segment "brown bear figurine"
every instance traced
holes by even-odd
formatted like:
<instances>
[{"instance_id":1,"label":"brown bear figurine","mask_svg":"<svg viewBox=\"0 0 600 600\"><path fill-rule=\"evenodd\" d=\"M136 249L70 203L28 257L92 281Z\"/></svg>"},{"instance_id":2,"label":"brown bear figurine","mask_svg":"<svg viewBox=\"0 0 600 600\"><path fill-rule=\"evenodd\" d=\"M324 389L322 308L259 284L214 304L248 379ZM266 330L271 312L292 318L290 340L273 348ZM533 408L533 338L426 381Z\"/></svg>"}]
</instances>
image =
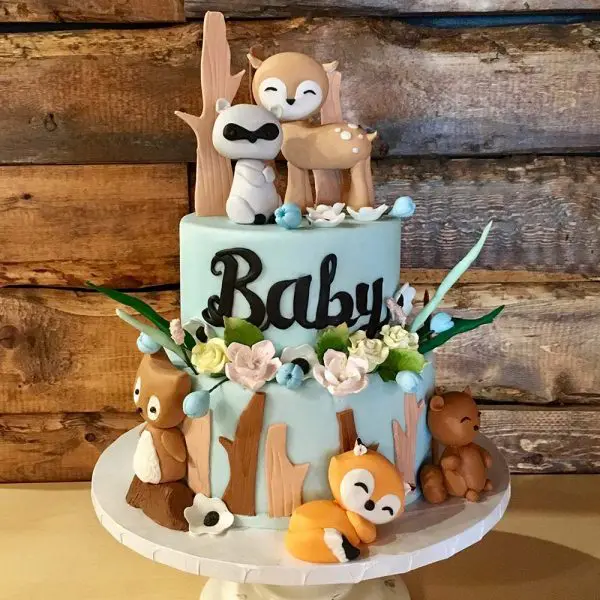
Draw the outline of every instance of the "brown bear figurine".
<instances>
[{"instance_id":1,"label":"brown bear figurine","mask_svg":"<svg viewBox=\"0 0 600 600\"><path fill-rule=\"evenodd\" d=\"M184 436L178 427L184 419L183 402L186 395L191 391L191 381L189 375L173 366L164 352L144 355L137 372L133 397L138 412L147 423L141 434L135 453L133 462L135 475L143 482L154 484L178 481L186 476L187 454Z\"/></svg>"},{"instance_id":2,"label":"brown bear figurine","mask_svg":"<svg viewBox=\"0 0 600 600\"><path fill-rule=\"evenodd\" d=\"M480 426L480 414L472 397L470 387L461 392L451 392L441 395L434 395L429 403L428 425L434 440L446 447L440 459L440 466L427 465L421 469L420 482L426 500L432 503L441 503L449 496L463 497L470 501L478 502L481 492L492 490L492 483L487 477L487 471L492 463L490 454L484 449L473 443Z\"/></svg>"}]
</instances>

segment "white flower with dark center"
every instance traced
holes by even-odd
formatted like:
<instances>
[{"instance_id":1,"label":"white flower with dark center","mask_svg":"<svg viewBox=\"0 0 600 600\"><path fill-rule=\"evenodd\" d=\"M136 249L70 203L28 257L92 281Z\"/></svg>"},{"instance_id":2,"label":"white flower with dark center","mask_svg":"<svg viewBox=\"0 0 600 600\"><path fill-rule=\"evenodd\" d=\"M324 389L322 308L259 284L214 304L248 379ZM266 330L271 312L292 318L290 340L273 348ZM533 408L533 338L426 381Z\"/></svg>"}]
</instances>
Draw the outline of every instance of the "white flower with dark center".
<instances>
[{"instance_id":1,"label":"white flower with dark center","mask_svg":"<svg viewBox=\"0 0 600 600\"><path fill-rule=\"evenodd\" d=\"M200 493L196 493L192 506L185 508L184 512L184 516L189 524L189 533L193 535L205 535L203 534L217 535L222 533L232 526L234 521L234 516L228 509L224 502L218 498L210 498Z\"/></svg>"},{"instance_id":2,"label":"white flower with dark center","mask_svg":"<svg viewBox=\"0 0 600 600\"><path fill-rule=\"evenodd\" d=\"M290 363L297 365L302 369L305 379L312 377L312 370L314 366L318 364L318 358L314 348L307 344L306 344L295 347L286 347L282 352L281 357L281 361L283 364Z\"/></svg>"},{"instance_id":3,"label":"white flower with dark center","mask_svg":"<svg viewBox=\"0 0 600 600\"><path fill-rule=\"evenodd\" d=\"M311 224L318 227L334 227L340 224L345 218L345 214L343 210L346 204L342 203L336 203L332 206L326 205L319 205L315 208L308 208L308 219Z\"/></svg>"}]
</instances>

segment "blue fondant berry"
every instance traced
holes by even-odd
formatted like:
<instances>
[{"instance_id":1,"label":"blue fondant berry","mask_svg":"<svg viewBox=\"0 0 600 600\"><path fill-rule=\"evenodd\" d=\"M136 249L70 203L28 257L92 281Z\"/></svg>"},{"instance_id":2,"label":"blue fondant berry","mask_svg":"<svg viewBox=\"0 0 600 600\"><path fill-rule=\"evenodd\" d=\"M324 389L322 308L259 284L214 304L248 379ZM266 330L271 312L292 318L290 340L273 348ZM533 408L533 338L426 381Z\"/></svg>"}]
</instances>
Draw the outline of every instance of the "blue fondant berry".
<instances>
[{"instance_id":1,"label":"blue fondant berry","mask_svg":"<svg viewBox=\"0 0 600 600\"><path fill-rule=\"evenodd\" d=\"M296 389L300 387L304 380L304 371L300 365L292 363L285 363L277 370L276 379L279 384L289 389Z\"/></svg>"},{"instance_id":2,"label":"blue fondant berry","mask_svg":"<svg viewBox=\"0 0 600 600\"><path fill-rule=\"evenodd\" d=\"M397 199L394 203L393 207L389 214L391 216L395 218L405 218L410 217L415 213L416 206L412 198L408 196L402 196Z\"/></svg>"},{"instance_id":3,"label":"blue fondant berry","mask_svg":"<svg viewBox=\"0 0 600 600\"><path fill-rule=\"evenodd\" d=\"M275 211L275 220L276 224L287 229L296 229L302 224L302 214L300 209L296 204L290 203L288 204L284 204Z\"/></svg>"},{"instance_id":4,"label":"blue fondant berry","mask_svg":"<svg viewBox=\"0 0 600 600\"><path fill-rule=\"evenodd\" d=\"M162 347L162 346L145 333L140 333L137 339L137 346L139 351L145 354L153 354L159 351Z\"/></svg>"},{"instance_id":5,"label":"blue fondant berry","mask_svg":"<svg viewBox=\"0 0 600 600\"><path fill-rule=\"evenodd\" d=\"M204 390L190 392L184 399L183 406L184 413L191 418L199 418L203 417L208 413L210 406L210 395L208 391Z\"/></svg>"},{"instance_id":6,"label":"blue fondant berry","mask_svg":"<svg viewBox=\"0 0 600 600\"><path fill-rule=\"evenodd\" d=\"M441 312L433 316L431 320L430 327L433 332L438 334L446 331L450 329L454 326L454 322L449 314Z\"/></svg>"},{"instance_id":7,"label":"blue fondant berry","mask_svg":"<svg viewBox=\"0 0 600 600\"><path fill-rule=\"evenodd\" d=\"M421 376L416 373L412 371L399 371L396 376L396 382L401 389L406 393L415 393L422 382Z\"/></svg>"}]
</instances>

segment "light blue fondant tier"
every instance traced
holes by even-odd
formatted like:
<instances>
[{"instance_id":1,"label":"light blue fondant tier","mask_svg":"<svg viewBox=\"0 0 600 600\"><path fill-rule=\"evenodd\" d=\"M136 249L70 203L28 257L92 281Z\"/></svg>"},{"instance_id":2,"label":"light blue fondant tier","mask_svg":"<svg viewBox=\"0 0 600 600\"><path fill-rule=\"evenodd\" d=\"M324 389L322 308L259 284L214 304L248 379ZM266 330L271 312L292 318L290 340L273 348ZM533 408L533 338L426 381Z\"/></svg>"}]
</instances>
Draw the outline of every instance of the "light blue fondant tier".
<instances>
[{"instance_id":1,"label":"light blue fondant tier","mask_svg":"<svg viewBox=\"0 0 600 600\"><path fill-rule=\"evenodd\" d=\"M348 409L353 409L357 433L366 444L378 443L380 452L393 462L395 458L392 421L397 420L405 429L404 394L394 382L385 383L376 375L370 375L369 386L361 393L336 399L313 379L307 380L301 389L289 390L275 383L267 383L262 390L266 393L264 419L259 448L256 493L257 516L238 519L238 524L249 527L280 528L285 526L285 519L268 520L268 484L265 468L265 446L269 425L283 423L287 425L287 455L293 464L310 463L303 489L303 500L331 498L327 475L330 458L339 452L339 431L336 413ZM228 484L230 472L228 457L219 440L220 435L234 440L239 417L252 397L253 393L232 382L227 382L211 394L212 424L210 466L211 494L221 498ZM426 416L423 410L417 427L415 465L417 470L429 453L431 439L426 424ZM417 392L417 400L426 400L432 395L434 384L434 366L430 362L422 373L423 380ZM200 376L194 378L194 389L208 389L216 381L212 378ZM414 499L415 493L406 500Z\"/></svg>"},{"instance_id":2,"label":"light blue fondant tier","mask_svg":"<svg viewBox=\"0 0 600 600\"><path fill-rule=\"evenodd\" d=\"M369 320L369 316L360 316L357 307L356 285L367 284L366 306L372 309L374 297L373 283L381 279L383 299L390 297L397 289L400 270L400 220L391 218L369 223L358 223L348 218L340 226L333 228L320 228L305 226L296 230L287 230L275 225L244 226L233 223L224 217L201 217L189 215L182 219L180 226L181 253L181 309L183 323L195 318L206 320L203 315L212 296L220 296L224 265L217 261L216 268L211 268L214 255L226 249L240 248L250 251L258 257L261 265L261 274L247 286L264 304L273 285L279 282L310 276L307 317L308 322L314 322L317 312L322 265L326 256L337 255L337 267L328 295L330 316L339 313L341 304L334 294L345 292L350 295L354 303L353 317L360 317L352 329L365 325ZM265 336L279 348L315 342L316 330L295 323L286 329L279 329L272 325L266 329ZM289 318L293 316L295 286L292 282L283 292L280 304L282 316ZM241 292L235 291L231 315L247 319L250 313L250 306ZM237 256L238 278L248 274L249 268L247 261ZM386 309L383 304L375 318L385 318Z\"/></svg>"}]
</instances>

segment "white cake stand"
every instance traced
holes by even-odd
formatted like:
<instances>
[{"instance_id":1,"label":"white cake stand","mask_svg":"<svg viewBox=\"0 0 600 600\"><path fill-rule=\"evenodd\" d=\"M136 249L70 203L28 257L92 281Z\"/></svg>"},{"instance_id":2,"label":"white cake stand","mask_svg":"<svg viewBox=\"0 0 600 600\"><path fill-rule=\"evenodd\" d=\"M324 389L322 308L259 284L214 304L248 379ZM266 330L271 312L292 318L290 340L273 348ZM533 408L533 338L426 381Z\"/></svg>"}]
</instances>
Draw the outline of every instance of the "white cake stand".
<instances>
[{"instance_id":1,"label":"white cake stand","mask_svg":"<svg viewBox=\"0 0 600 600\"><path fill-rule=\"evenodd\" d=\"M139 510L129 506L125 499L133 474L131 465L138 434L136 429L123 435L102 454L95 468L92 479L92 499L96 513L102 525L121 543L147 558L186 572L210 578L200 595L201 600L287 600L307 598L318 600L409 600L409 593L400 578L394 576L445 559L478 542L501 518L506 509L510 495L510 480L507 466L502 456L489 440L481 436L478 442L491 453L494 465L489 474L495 489L476 504L453 498L442 505L432 506L419 499L408 507L405 514L392 524L379 528L377 542L369 547L367 557L346 564L324 565L301 562L288 555L284 548L284 531L231 528L224 536L193 537L187 533L169 530L154 523Z\"/></svg>"}]
</instances>

